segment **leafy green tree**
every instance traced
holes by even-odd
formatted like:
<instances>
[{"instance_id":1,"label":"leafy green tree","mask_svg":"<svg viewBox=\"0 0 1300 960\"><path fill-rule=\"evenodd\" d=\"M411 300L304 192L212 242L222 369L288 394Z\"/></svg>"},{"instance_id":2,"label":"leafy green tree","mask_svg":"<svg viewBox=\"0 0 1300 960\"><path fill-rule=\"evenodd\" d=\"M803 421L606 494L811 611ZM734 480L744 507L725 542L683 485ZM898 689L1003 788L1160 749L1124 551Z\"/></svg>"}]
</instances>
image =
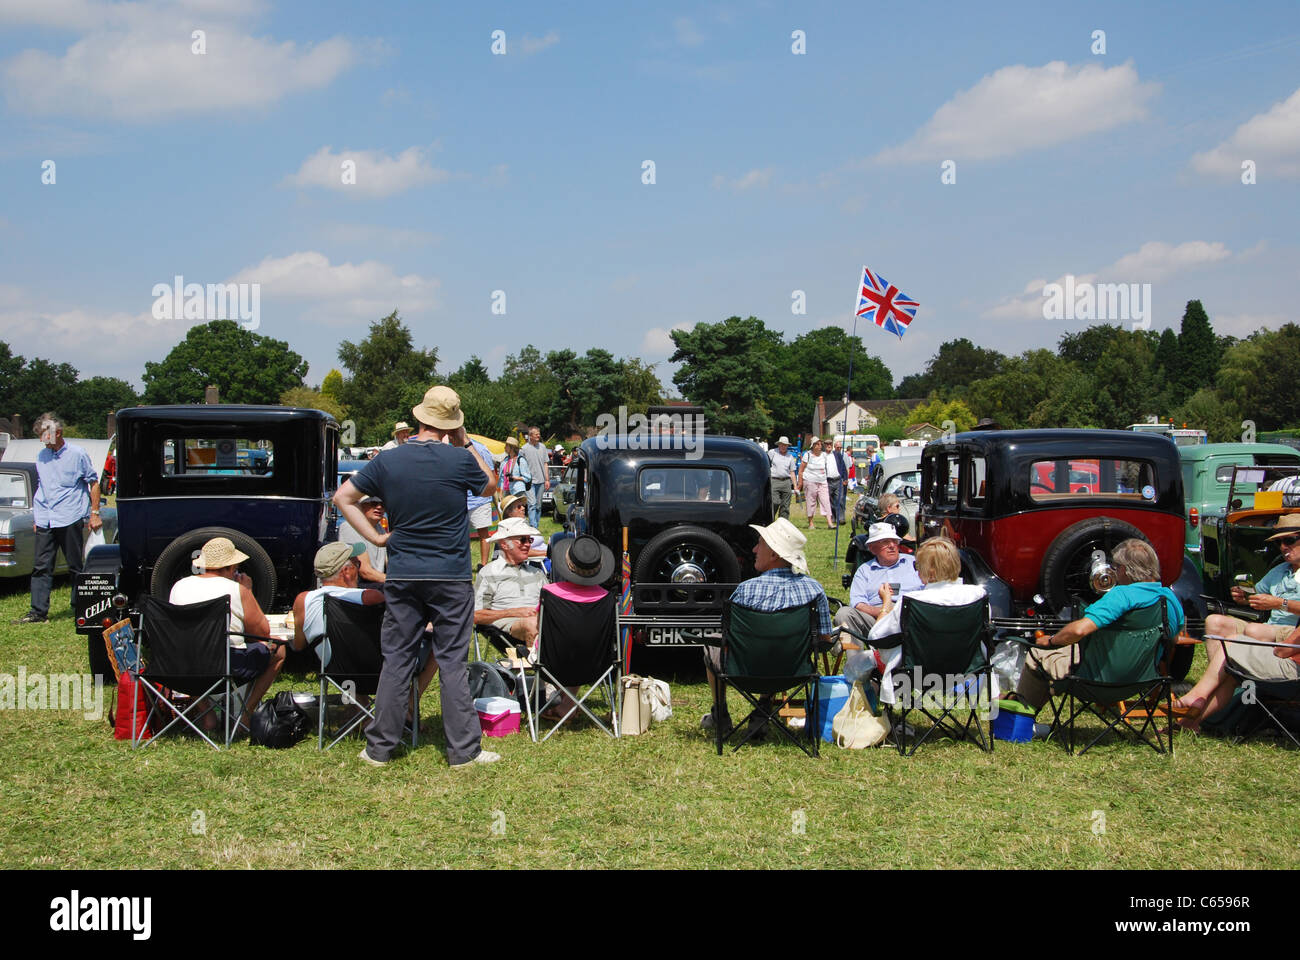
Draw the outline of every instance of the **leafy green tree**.
<instances>
[{"instance_id":1,"label":"leafy green tree","mask_svg":"<svg viewBox=\"0 0 1300 960\"><path fill-rule=\"evenodd\" d=\"M412 405L402 402L410 385L420 386L420 397L434 382L438 357L436 349L415 349L411 334L395 312L371 324L368 336L358 344L343 340L338 349L338 359L348 373L338 393L350 416L355 421L359 442L374 443L386 440L396 419L409 420Z\"/></svg>"},{"instance_id":2,"label":"leafy green tree","mask_svg":"<svg viewBox=\"0 0 1300 960\"><path fill-rule=\"evenodd\" d=\"M686 398L704 408L708 429L713 433L765 437L771 435L773 424L769 409L762 402L766 385L775 372L767 345L781 334L769 330L758 318L732 316L717 324L699 323L690 331L675 330L670 333L676 348L669 362L682 364L673 379Z\"/></svg>"},{"instance_id":3,"label":"leafy green tree","mask_svg":"<svg viewBox=\"0 0 1300 960\"><path fill-rule=\"evenodd\" d=\"M1149 410L1153 399L1158 393L1153 351L1144 331L1121 331L1107 347L1096 364L1093 375L1095 423L1098 428L1121 429L1140 420L1144 413Z\"/></svg>"},{"instance_id":4,"label":"leafy green tree","mask_svg":"<svg viewBox=\"0 0 1300 960\"><path fill-rule=\"evenodd\" d=\"M23 415L25 425L30 426L39 415L52 410L68 423L75 423L74 414L80 415L76 403L77 369L66 363L53 363L39 357L24 361L18 356L21 365L9 384L8 403L5 414L18 413ZM97 429L103 430L102 423ZM9 366L14 366L11 358Z\"/></svg>"},{"instance_id":5,"label":"leafy green tree","mask_svg":"<svg viewBox=\"0 0 1300 960\"><path fill-rule=\"evenodd\" d=\"M1182 402L1183 398L1180 374L1178 335L1170 328L1165 328L1161 333L1154 360L1156 371L1165 400L1165 405L1174 405Z\"/></svg>"},{"instance_id":6,"label":"leafy green tree","mask_svg":"<svg viewBox=\"0 0 1300 960\"><path fill-rule=\"evenodd\" d=\"M320 410L328 413L340 422L345 419L345 411L342 405L322 391L315 390L305 386L298 386L285 391L280 398L280 404L286 406Z\"/></svg>"},{"instance_id":7,"label":"leafy green tree","mask_svg":"<svg viewBox=\"0 0 1300 960\"><path fill-rule=\"evenodd\" d=\"M459 390L463 386L467 384L486 384L491 382L491 377L486 367L477 355L473 355L465 361L459 369L448 377L448 384Z\"/></svg>"},{"instance_id":8,"label":"leafy green tree","mask_svg":"<svg viewBox=\"0 0 1300 960\"><path fill-rule=\"evenodd\" d=\"M1057 389L1066 371L1072 367L1050 350L1038 349L1005 360L1002 374L970 384L965 401L975 416L992 418L1006 429L1020 429L1028 426L1037 404Z\"/></svg>"},{"instance_id":9,"label":"leafy green tree","mask_svg":"<svg viewBox=\"0 0 1300 960\"><path fill-rule=\"evenodd\" d=\"M819 396L824 398L828 406L841 401L848 383L849 355L853 353L853 383L851 398L855 400L887 399L893 395L892 376L881 360L866 353L861 338L851 336L838 326L828 326L815 329L797 337L790 344L767 341L767 353L776 373L764 396L764 401L771 410L775 433L803 433L809 427L810 415Z\"/></svg>"},{"instance_id":10,"label":"leafy green tree","mask_svg":"<svg viewBox=\"0 0 1300 960\"><path fill-rule=\"evenodd\" d=\"M337 369L333 367L323 379L319 389L322 394L340 404L339 394L343 384L343 378L341 372Z\"/></svg>"},{"instance_id":11,"label":"leafy green tree","mask_svg":"<svg viewBox=\"0 0 1300 960\"><path fill-rule=\"evenodd\" d=\"M1213 329L1200 300L1190 300L1186 305L1179 336L1179 397L1189 397L1202 387L1214 384L1221 359L1216 350L1217 342Z\"/></svg>"},{"instance_id":12,"label":"leafy green tree","mask_svg":"<svg viewBox=\"0 0 1300 960\"><path fill-rule=\"evenodd\" d=\"M629 413L647 413L649 407L663 403L663 389L655 370L655 364L646 364L638 358L627 358L621 361L621 397Z\"/></svg>"},{"instance_id":13,"label":"leafy green tree","mask_svg":"<svg viewBox=\"0 0 1300 960\"><path fill-rule=\"evenodd\" d=\"M222 402L248 404L276 404L284 390L301 385L309 364L285 343L247 330L234 320L217 320L191 328L184 339L160 362L146 362L143 378L145 386L144 401L149 404L203 402L205 389L210 384L218 387Z\"/></svg>"},{"instance_id":14,"label":"leafy green tree","mask_svg":"<svg viewBox=\"0 0 1300 960\"><path fill-rule=\"evenodd\" d=\"M77 424L83 437L106 439L108 415L120 409L135 405L139 402L139 396L131 385L118 378L96 376L76 383L71 390L71 401L65 404L63 413L69 422Z\"/></svg>"},{"instance_id":15,"label":"leafy green tree","mask_svg":"<svg viewBox=\"0 0 1300 960\"><path fill-rule=\"evenodd\" d=\"M1241 424L1243 418L1238 413L1233 402L1223 402L1214 388L1205 387L1195 393L1184 403L1172 411L1175 423L1206 430L1209 442L1233 442L1242 440L1243 430Z\"/></svg>"},{"instance_id":16,"label":"leafy green tree","mask_svg":"<svg viewBox=\"0 0 1300 960\"><path fill-rule=\"evenodd\" d=\"M1054 427L1085 428L1097 427L1096 386L1092 377L1072 364L1065 364L1055 390L1038 402L1030 416L1028 426L1038 428Z\"/></svg>"},{"instance_id":17,"label":"leafy green tree","mask_svg":"<svg viewBox=\"0 0 1300 960\"><path fill-rule=\"evenodd\" d=\"M946 421L951 421L956 432L968 430L975 426L977 418L965 403L959 400L946 401L936 398L915 408L907 415L908 427L927 423L944 430Z\"/></svg>"},{"instance_id":18,"label":"leafy green tree","mask_svg":"<svg viewBox=\"0 0 1300 960\"><path fill-rule=\"evenodd\" d=\"M1217 392L1221 402L1232 404L1234 415L1255 421L1258 431L1276 429L1300 423L1300 393L1294 387L1295 371L1300 370L1300 326L1289 322L1276 331L1260 331L1231 348L1223 359L1217 377Z\"/></svg>"},{"instance_id":19,"label":"leafy green tree","mask_svg":"<svg viewBox=\"0 0 1300 960\"><path fill-rule=\"evenodd\" d=\"M550 368L547 361L536 347L530 344L522 348L519 353L507 356L499 382L507 388L507 394L511 398L516 417L523 421L525 426L538 426L546 437L552 435L552 430L543 423L548 420L559 395L559 384L555 374Z\"/></svg>"},{"instance_id":20,"label":"leafy green tree","mask_svg":"<svg viewBox=\"0 0 1300 960\"><path fill-rule=\"evenodd\" d=\"M968 338L959 338L942 343L936 354L928 361L924 374L911 375L900 382L897 393L899 397L928 396L931 392L943 397L963 397L972 383L995 376L1001 372L1005 357L999 351L975 346Z\"/></svg>"}]
</instances>

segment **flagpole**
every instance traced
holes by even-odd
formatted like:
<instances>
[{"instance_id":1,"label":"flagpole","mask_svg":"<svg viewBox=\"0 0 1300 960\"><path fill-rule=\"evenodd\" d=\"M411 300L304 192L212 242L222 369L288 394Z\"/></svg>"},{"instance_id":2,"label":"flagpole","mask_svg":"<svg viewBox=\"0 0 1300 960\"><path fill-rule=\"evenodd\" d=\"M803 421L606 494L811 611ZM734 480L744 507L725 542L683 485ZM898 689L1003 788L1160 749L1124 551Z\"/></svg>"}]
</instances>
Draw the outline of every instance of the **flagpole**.
<instances>
[{"instance_id":1,"label":"flagpole","mask_svg":"<svg viewBox=\"0 0 1300 960\"><path fill-rule=\"evenodd\" d=\"M857 308L862 282L860 278L858 286L859 293L855 297L854 305L852 309L854 317L852 338L850 342L848 372L848 381L845 394L846 398L845 415L845 427L844 434L848 434L848 408L847 404L851 402L853 362L854 356L854 342L856 338ZM835 526L834 549L832 561L832 570L839 570L839 560L838 545L840 524L838 522ZM845 510L848 509L847 495L848 491L847 483L849 478L845 476L840 479L845 491ZM851 450L848 456L852 456Z\"/></svg>"}]
</instances>

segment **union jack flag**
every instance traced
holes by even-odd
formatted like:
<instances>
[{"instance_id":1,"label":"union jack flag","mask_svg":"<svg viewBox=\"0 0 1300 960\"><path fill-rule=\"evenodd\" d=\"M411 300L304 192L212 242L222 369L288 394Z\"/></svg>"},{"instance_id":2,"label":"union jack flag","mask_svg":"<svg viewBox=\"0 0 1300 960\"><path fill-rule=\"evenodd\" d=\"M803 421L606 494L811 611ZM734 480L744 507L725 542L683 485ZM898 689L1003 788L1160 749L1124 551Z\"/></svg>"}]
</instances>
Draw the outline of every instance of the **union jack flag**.
<instances>
[{"instance_id":1,"label":"union jack flag","mask_svg":"<svg viewBox=\"0 0 1300 960\"><path fill-rule=\"evenodd\" d=\"M918 302L907 297L894 286L864 266L856 315L872 321L886 331L894 333L901 339L915 315L919 306Z\"/></svg>"}]
</instances>

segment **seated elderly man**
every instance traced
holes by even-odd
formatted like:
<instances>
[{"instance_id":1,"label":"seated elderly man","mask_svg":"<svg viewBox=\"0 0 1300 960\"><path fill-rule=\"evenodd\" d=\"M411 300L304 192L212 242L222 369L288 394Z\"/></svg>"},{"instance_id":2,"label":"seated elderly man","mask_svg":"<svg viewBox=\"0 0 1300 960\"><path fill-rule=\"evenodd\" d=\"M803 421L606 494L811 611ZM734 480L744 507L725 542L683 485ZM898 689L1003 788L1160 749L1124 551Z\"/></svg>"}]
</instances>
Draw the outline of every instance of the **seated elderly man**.
<instances>
[{"instance_id":1,"label":"seated elderly man","mask_svg":"<svg viewBox=\"0 0 1300 960\"><path fill-rule=\"evenodd\" d=\"M1206 671L1190 691L1178 700L1174 708L1179 723L1187 729L1198 730L1202 721L1230 703L1238 681L1227 672L1224 643L1211 637L1241 637L1264 642L1295 644L1300 641L1297 619L1300 607L1300 514L1280 517L1270 541L1278 542L1284 561L1273 567L1257 584L1254 593L1248 595L1241 587L1233 586L1233 601L1260 611L1270 611L1266 623L1250 623L1235 617L1217 614L1207 617L1205 646L1208 660ZM1268 648L1245 644L1233 644L1230 650L1233 662L1247 675L1261 681L1280 681L1300 678L1300 663L1290 658L1298 652L1287 647Z\"/></svg>"},{"instance_id":2,"label":"seated elderly man","mask_svg":"<svg viewBox=\"0 0 1300 960\"><path fill-rule=\"evenodd\" d=\"M474 625L491 624L503 630L520 642L532 646L538 634L537 612L541 589L548 580L541 565L529 560L528 555L534 537L540 533L523 519L511 517L501 522L496 533L487 541L500 544L501 555L483 567L479 574L475 592Z\"/></svg>"},{"instance_id":3,"label":"seated elderly man","mask_svg":"<svg viewBox=\"0 0 1300 960\"><path fill-rule=\"evenodd\" d=\"M883 612L884 603L880 589L882 585L895 583L904 591L918 589L922 586L913 556L899 553L900 540L896 530L890 523L881 522L870 525L867 545L874 557L858 567L850 586L850 605L840 608L835 617L835 623L862 635L867 635Z\"/></svg>"},{"instance_id":4,"label":"seated elderly man","mask_svg":"<svg viewBox=\"0 0 1300 960\"><path fill-rule=\"evenodd\" d=\"M1098 630L1116 625L1131 611L1148 608L1165 598L1168 630L1177 635L1185 622L1180 602L1172 590L1161 585L1158 558L1153 548L1143 540L1131 538L1118 543L1112 554L1117 584L1084 610L1082 617L1068 624L1052 636L1039 638L1035 643L1038 648L1029 652L1015 694L1016 698L1036 711L1045 705L1050 695L1050 683L1069 674L1075 662L1073 645Z\"/></svg>"},{"instance_id":5,"label":"seated elderly man","mask_svg":"<svg viewBox=\"0 0 1300 960\"><path fill-rule=\"evenodd\" d=\"M809 575L804 550L808 539L787 519L781 516L768 526L750 525L759 533L759 540L753 549L757 576L738 584L731 598L734 604L760 611L774 612L817 600L820 641L828 643L833 628L827 600L822 586ZM705 646L704 653L707 676L711 691L717 692L717 673L721 671L721 647ZM713 708L702 718L701 725L705 730L721 729L725 736L733 727L725 702L720 715Z\"/></svg>"},{"instance_id":6,"label":"seated elderly man","mask_svg":"<svg viewBox=\"0 0 1300 960\"><path fill-rule=\"evenodd\" d=\"M252 592L252 580L237 568L250 558L236 549L230 538L218 537L205 542L198 561L204 572L178 580L170 590L169 603L180 605L197 603L228 595L230 599L229 631L231 670L239 682L252 684L236 729L236 733L247 733L252 714L282 668L285 655L283 645L260 642L247 642L241 633L269 636L270 624Z\"/></svg>"}]
</instances>

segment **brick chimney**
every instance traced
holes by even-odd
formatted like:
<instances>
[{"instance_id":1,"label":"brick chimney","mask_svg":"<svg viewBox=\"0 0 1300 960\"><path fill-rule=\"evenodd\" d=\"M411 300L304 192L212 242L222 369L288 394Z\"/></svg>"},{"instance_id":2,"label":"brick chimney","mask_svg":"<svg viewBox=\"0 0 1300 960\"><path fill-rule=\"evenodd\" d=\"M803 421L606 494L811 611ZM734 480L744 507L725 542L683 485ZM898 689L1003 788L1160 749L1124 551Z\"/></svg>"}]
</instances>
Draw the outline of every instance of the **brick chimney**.
<instances>
[{"instance_id":1,"label":"brick chimney","mask_svg":"<svg viewBox=\"0 0 1300 960\"><path fill-rule=\"evenodd\" d=\"M216 404L220 403L218 386L213 385L208 385L205 390L204 404Z\"/></svg>"}]
</instances>

